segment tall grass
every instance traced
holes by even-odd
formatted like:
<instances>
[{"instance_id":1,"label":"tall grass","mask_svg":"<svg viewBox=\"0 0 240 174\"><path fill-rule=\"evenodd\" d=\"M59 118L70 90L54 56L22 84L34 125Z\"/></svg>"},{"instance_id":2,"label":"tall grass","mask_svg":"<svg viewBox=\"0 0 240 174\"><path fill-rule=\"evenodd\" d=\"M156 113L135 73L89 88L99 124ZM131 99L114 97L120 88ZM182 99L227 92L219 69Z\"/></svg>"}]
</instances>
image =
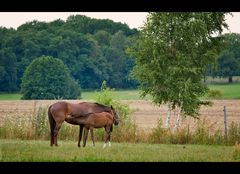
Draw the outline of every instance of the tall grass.
<instances>
[{"instance_id":1,"label":"tall grass","mask_svg":"<svg viewBox=\"0 0 240 174\"><path fill-rule=\"evenodd\" d=\"M240 160L240 145L237 141L234 147L233 155L233 159L238 160Z\"/></svg>"},{"instance_id":2,"label":"tall grass","mask_svg":"<svg viewBox=\"0 0 240 174\"><path fill-rule=\"evenodd\" d=\"M175 131L174 132L169 129L164 128L160 119L157 125L157 126L153 129L149 135L149 137L148 141L152 143L183 144L199 144L214 145L212 144L219 145L233 145L239 141L240 139L240 125L236 123L232 122L228 130L228 134L227 139L221 130L217 130L214 132L211 131L211 127L209 127L207 121L205 120L201 121L201 120L198 121L196 129L190 132L189 125L185 127L181 128L179 128Z\"/></svg>"},{"instance_id":3,"label":"tall grass","mask_svg":"<svg viewBox=\"0 0 240 174\"><path fill-rule=\"evenodd\" d=\"M114 126L111 138L111 142L127 142L136 143L143 142L141 143L164 144L186 144L227 145L234 145L240 141L240 124L232 122L228 128L228 135L226 139L222 130L218 130L213 132L209 126L206 120L200 121L199 119L197 126L194 130L190 130L189 125L182 128L178 128L175 132L168 128L169 129L164 128L161 118L156 127L148 132L142 131L144 130L138 128L136 124L133 123L130 115L129 118L121 121L121 122L118 126ZM47 117L47 107L36 106L35 111L28 117L23 117L9 118L2 121L0 128L0 138L5 139L19 139L26 140L24 139L41 140L50 140L50 132L49 123ZM79 132L79 126L64 123L61 128L58 136L59 140L72 140L77 141ZM105 132L104 128L100 128L98 129L94 129L95 141L104 141ZM90 145L90 135L88 139Z\"/></svg>"},{"instance_id":4,"label":"tall grass","mask_svg":"<svg viewBox=\"0 0 240 174\"><path fill-rule=\"evenodd\" d=\"M132 121L131 114L133 112L128 105L122 103L117 100L113 90L106 86L106 81L102 85L101 91L96 92L96 102L110 106L111 104L119 114L121 120L119 125L113 127L111 141L116 142L127 142L136 143L140 142L151 143L185 144L207 144L230 145L236 144L240 139L240 124L232 122L228 129L228 136L224 137L223 131L219 130L212 132L211 127L206 120L199 120L197 126L194 130L190 130L190 125L173 131L165 128L163 126L162 120L160 119L156 127L149 132L146 132L138 128L136 124ZM21 117L17 116L13 117L4 117L0 126L0 138L12 139L15 138L21 139L50 140L50 129L47 114L48 107L37 106L35 102L32 113L27 116ZM58 137L61 140L72 140L77 141L79 132L79 126L64 123L61 128ZM104 128L94 130L95 137L95 141L103 141L105 134Z\"/></svg>"}]
</instances>

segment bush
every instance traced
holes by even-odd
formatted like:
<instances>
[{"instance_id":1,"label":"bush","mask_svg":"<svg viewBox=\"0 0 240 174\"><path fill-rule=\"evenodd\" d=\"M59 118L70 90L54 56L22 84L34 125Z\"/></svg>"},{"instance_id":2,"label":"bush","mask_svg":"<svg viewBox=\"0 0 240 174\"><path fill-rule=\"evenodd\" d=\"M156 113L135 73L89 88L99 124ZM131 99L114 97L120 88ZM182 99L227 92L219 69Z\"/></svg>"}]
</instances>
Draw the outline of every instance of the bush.
<instances>
[{"instance_id":1,"label":"bush","mask_svg":"<svg viewBox=\"0 0 240 174\"><path fill-rule=\"evenodd\" d=\"M166 141L166 137L167 135L169 130L165 128L163 128L163 126L162 119L159 119L156 127L152 129L152 130L149 136L149 141L152 143L166 143L167 139Z\"/></svg>"},{"instance_id":2,"label":"bush","mask_svg":"<svg viewBox=\"0 0 240 174\"><path fill-rule=\"evenodd\" d=\"M137 139L137 127L132 121L130 115L132 111L130 109L128 105L121 103L113 99L116 97L113 92L115 90L108 87L107 86L107 82L105 81L104 80L101 86L101 90L100 92L96 92L96 102L109 106L111 106L112 104L113 107L117 112L120 118L121 122L121 123L113 129L115 130L112 137L113 141L121 142L119 141L135 142ZM103 139L103 135L104 137L105 132L98 130L96 132L97 137L96 139L104 140Z\"/></svg>"},{"instance_id":3,"label":"bush","mask_svg":"<svg viewBox=\"0 0 240 174\"><path fill-rule=\"evenodd\" d=\"M112 105L113 107L118 113L122 120L126 121L130 119L129 116L131 112L130 107L125 104L119 102L113 99L116 97L113 92L115 90L108 87L107 86L106 81L103 81L102 85L101 86L101 90L100 92L96 92L96 102L97 102L104 105L110 106Z\"/></svg>"},{"instance_id":4,"label":"bush","mask_svg":"<svg viewBox=\"0 0 240 174\"><path fill-rule=\"evenodd\" d=\"M62 98L67 99L77 99L80 94L80 87L76 81L71 77L68 69L61 60L48 56L43 56L33 60L31 64L27 67L24 73L22 80L21 88L21 92L23 95L22 99L58 99Z\"/></svg>"},{"instance_id":5,"label":"bush","mask_svg":"<svg viewBox=\"0 0 240 174\"><path fill-rule=\"evenodd\" d=\"M212 90L209 91L207 97L213 99L221 98L223 95L223 93L221 91L212 89Z\"/></svg>"}]
</instances>

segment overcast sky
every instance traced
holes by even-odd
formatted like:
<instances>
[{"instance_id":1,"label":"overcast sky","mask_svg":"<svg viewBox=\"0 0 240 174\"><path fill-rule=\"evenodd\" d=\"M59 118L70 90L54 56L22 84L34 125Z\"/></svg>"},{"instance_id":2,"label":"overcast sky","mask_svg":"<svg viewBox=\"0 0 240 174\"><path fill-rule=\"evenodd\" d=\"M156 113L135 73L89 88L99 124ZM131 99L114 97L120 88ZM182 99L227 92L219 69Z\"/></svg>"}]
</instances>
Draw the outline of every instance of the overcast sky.
<instances>
[{"instance_id":1,"label":"overcast sky","mask_svg":"<svg viewBox=\"0 0 240 174\"><path fill-rule=\"evenodd\" d=\"M34 21L32 20L44 21L48 22L51 21L58 19L66 20L68 16L73 15L79 14L88 16L93 18L104 19L110 19L116 22L120 22L128 24L130 28L136 28L141 29L138 27L141 27L146 19L146 17L148 13L144 12L0 12L0 26L9 28L11 27L16 29L19 26L27 22ZM226 18L229 28L231 32L240 33L240 12L233 12L233 17L229 15Z\"/></svg>"}]
</instances>

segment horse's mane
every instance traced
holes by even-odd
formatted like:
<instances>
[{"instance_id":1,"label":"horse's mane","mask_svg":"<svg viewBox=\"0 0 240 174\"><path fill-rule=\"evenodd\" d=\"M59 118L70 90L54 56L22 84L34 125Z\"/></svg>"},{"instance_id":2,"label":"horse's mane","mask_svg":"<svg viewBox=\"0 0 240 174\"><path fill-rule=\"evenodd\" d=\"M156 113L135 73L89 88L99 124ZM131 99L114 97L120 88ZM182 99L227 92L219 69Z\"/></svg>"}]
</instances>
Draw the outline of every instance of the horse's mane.
<instances>
[{"instance_id":1,"label":"horse's mane","mask_svg":"<svg viewBox=\"0 0 240 174\"><path fill-rule=\"evenodd\" d=\"M110 107L102 104L100 104L96 102L94 104L98 105L99 107L106 108L110 109Z\"/></svg>"}]
</instances>

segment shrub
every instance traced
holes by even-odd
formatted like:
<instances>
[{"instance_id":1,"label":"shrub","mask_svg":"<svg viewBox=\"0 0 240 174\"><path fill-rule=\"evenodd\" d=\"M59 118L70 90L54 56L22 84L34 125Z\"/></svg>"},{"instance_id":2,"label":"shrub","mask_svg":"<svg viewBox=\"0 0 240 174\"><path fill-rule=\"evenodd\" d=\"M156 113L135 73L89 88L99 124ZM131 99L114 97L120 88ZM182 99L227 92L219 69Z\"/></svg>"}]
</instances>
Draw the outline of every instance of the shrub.
<instances>
[{"instance_id":1,"label":"shrub","mask_svg":"<svg viewBox=\"0 0 240 174\"><path fill-rule=\"evenodd\" d=\"M109 106L111 106L112 104L113 107L117 112L121 120L119 125L113 128L115 129L114 133L111 140L120 142L121 141L126 141L135 142L137 133L137 127L132 121L130 115L132 111L130 109L128 105L121 103L118 101L113 99L116 97L113 92L115 90L108 87L107 86L107 82L105 81L104 80L101 86L101 91L97 92L96 93L96 102ZM97 139L103 140L105 132L101 131L102 130L98 130L96 131Z\"/></svg>"},{"instance_id":2,"label":"shrub","mask_svg":"<svg viewBox=\"0 0 240 174\"><path fill-rule=\"evenodd\" d=\"M101 86L101 90L100 92L96 92L96 102L109 106L111 106L112 104L113 107L118 113L122 120L123 121L130 121L130 115L131 111L129 107L125 104L121 103L118 101L114 100L115 96L116 97L113 92L115 90L108 87L106 81L103 81L102 85Z\"/></svg>"},{"instance_id":3,"label":"shrub","mask_svg":"<svg viewBox=\"0 0 240 174\"><path fill-rule=\"evenodd\" d=\"M213 99L217 99L222 97L223 95L223 94L220 90L216 90L213 89L209 90L207 97Z\"/></svg>"},{"instance_id":4,"label":"shrub","mask_svg":"<svg viewBox=\"0 0 240 174\"><path fill-rule=\"evenodd\" d=\"M43 56L33 60L29 66L25 70L22 80L21 88L21 92L23 95L22 99L58 99L62 98L67 99L77 99L80 94L80 87L76 81L71 77L68 69L61 60L48 56Z\"/></svg>"},{"instance_id":5,"label":"shrub","mask_svg":"<svg viewBox=\"0 0 240 174\"><path fill-rule=\"evenodd\" d=\"M156 127L152 129L152 130L149 136L149 141L152 143L166 143L166 135L167 135L169 130L162 127L163 123L162 124L162 119L159 119L159 120Z\"/></svg>"}]
</instances>

